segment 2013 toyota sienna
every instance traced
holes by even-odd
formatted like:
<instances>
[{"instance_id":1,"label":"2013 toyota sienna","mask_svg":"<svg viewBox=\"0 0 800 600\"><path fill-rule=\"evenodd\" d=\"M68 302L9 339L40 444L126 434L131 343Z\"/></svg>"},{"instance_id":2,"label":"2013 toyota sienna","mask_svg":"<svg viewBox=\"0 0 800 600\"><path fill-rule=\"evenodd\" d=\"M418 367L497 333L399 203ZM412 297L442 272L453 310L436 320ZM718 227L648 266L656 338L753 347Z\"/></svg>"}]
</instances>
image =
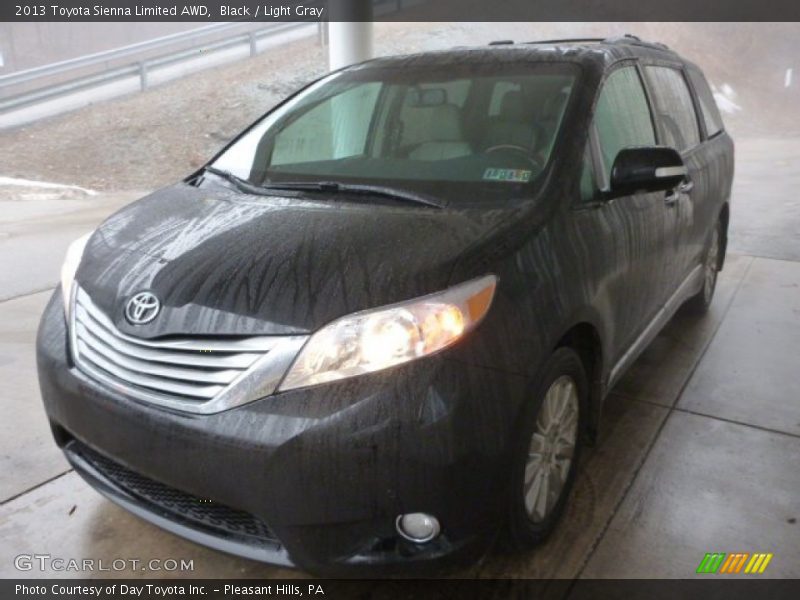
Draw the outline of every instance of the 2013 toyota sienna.
<instances>
[{"instance_id":1,"label":"2013 toyota sienna","mask_svg":"<svg viewBox=\"0 0 800 600\"><path fill-rule=\"evenodd\" d=\"M565 506L581 451L597 432L604 396L681 305L707 310L725 258L734 149L702 71L665 47L629 37L496 45L376 59L329 74L302 89L266 114L193 175L125 207L68 249L61 280L43 316L38 339L39 380L54 436L76 471L101 493L143 518L192 540L238 555L324 574L386 574L474 560L500 535L514 548L529 548L549 535Z\"/></svg>"}]
</instances>

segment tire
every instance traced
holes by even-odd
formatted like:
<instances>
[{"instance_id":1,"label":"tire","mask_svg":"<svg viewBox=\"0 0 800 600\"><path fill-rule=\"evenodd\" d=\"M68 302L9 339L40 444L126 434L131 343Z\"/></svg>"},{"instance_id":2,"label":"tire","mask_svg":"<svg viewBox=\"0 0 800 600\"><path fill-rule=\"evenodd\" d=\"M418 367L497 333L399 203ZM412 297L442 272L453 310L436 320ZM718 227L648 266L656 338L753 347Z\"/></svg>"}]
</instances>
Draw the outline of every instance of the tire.
<instances>
[{"instance_id":1,"label":"tire","mask_svg":"<svg viewBox=\"0 0 800 600\"><path fill-rule=\"evenodd\" d=\"M723 251L723 243L722 224L718 220L711 232L710 237L702 265L703 271L703 285L700 291L686 302L686 308L691 312L697 314L703 314L707 313L713 300L719 268L720 258Z\"/></svg>"},{"instance_id":2,"label":"tire","mask_svg":"<svg viewBox=\"0 0 800 600\"><path fill-rule=\"evenodd\" d=\"M553 530L563 511L575 478L580 453L584 442L583 435L588 393L587 377L582 361L576 352L570 348L563 347L556 350L545 364L539 384L533 400L522 416L520 433L515 445L509 494L509 513L507 519L507 544L511 550L526 550L543 542ZM558 421L554 408L560 407L573 412ZM549 443L553 438L561 438L560 444ZM570 440L573 445L570 453L566 446ZM561 428L552 429L553 425L561 422ZM547 483L543 495L542 488Z\"/></svg>"}]
</instances>

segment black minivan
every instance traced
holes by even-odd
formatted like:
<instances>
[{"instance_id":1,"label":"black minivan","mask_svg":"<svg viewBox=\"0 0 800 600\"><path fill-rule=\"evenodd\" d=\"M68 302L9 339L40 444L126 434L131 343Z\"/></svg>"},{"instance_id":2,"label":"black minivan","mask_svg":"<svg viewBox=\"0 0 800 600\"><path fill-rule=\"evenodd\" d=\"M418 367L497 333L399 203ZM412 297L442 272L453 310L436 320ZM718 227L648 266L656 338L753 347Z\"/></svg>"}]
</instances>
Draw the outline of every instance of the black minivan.
<instances>
[{"instance_id":1,"label":"black minivan","mask_svg":"<svg viewBox=\"0 0 800 600\"><path fill-rule=\"evenodd\" d=\"M122 209L69 248L60 283L43 316L38 339L39 380L54 436L73 466L98 491L143 518L189 539L230 553L328 575L411 573L480 557L500 532L512 547L524 549L544 540L563 511L581 450L596 435L606 393L682 304L707 310L724 260L734 149L702 71L667 48L628 36L614 39L494 45L376 59L332 73L300 90L247 129L201 170Z\"/></svg>"}]
</instances>

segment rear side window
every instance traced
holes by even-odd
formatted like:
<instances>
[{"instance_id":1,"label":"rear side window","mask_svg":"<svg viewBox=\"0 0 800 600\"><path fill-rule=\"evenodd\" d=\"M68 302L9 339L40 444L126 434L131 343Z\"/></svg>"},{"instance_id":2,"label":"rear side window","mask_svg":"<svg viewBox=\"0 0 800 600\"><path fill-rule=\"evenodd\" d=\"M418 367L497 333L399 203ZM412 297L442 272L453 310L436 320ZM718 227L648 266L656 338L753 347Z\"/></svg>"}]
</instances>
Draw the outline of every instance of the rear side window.
<instances>
[{"instance_id":1,"label":"rear side window","mask_svg":"<svg viewBox=\"0 0 800 600\"><path fill-rule=\"evenodd\" d=\"M689 72L689 77L697 94L703 119L708 137L712 137L724 129L724 127L720 113L708 83L704 76L698 71L691 69Z\"/></svg>"},{"instance_id":2,"label":"rear side window","mask_svg":"<svg viewBox=\"0 0 800 600\"><path fill-rule=\"evenodd\" d=\"M656 111L665 133L665 144L673 147L680 151L685 151L699 144L700 138L697 118L689 89L681 71L667 67L646 66L645 70L654 90Z\"/></svg>"},{"instance_id":3,"label":"rear side window","mask_svg":"<svg viewBox=\"0 0 800 600\"><path fill-rule=\"evenodd\" d=\"M594 122L597 131L605 172L605 184L610 180L610 174L613 163L619 151L629 146L646 146L655 144L655 135L650 110L637 69L632 66L618 69L610 74L603 87L596 108Z\"/></svg>"}]
</instances>

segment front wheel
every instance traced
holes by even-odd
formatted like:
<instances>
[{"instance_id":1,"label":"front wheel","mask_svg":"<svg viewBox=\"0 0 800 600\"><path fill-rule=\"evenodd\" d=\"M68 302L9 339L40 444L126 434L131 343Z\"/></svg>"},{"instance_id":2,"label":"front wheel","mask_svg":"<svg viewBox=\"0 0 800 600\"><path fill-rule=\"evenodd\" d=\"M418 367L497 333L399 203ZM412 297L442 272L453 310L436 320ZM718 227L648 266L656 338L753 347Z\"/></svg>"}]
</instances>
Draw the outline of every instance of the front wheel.
<instances>
[{"instance_id":1,"label":"front wheel","mask_svg":"<svg viewBox=\"0 0 800 600\"><path fill-rule=\"evenodd\" d=\"M686 306L692 312L699 314L703 314L708 312L714 295L719 267L722 240L721 229L721 222L717 221L712 231L702 268L703 268L703 285L700 291L694 296L687 301Z\"/></svg>"},{"instance_id":2,"label":"front wheel","mask_svg":"<svg viewBox=\"0 0 800 600\"><path fill-rule=\"evenodd\" d=\"M510 491L510 513L508 519L508 537L514 549L525 549L541 543L552 531L564 509L574 479L582 442L581 430L588 391L587 379L581 359L575 351L569 348L558 348L545 365L540 386L529 408L525 411L520 438L517 444Z\"/></svg>"}]
</instances>

